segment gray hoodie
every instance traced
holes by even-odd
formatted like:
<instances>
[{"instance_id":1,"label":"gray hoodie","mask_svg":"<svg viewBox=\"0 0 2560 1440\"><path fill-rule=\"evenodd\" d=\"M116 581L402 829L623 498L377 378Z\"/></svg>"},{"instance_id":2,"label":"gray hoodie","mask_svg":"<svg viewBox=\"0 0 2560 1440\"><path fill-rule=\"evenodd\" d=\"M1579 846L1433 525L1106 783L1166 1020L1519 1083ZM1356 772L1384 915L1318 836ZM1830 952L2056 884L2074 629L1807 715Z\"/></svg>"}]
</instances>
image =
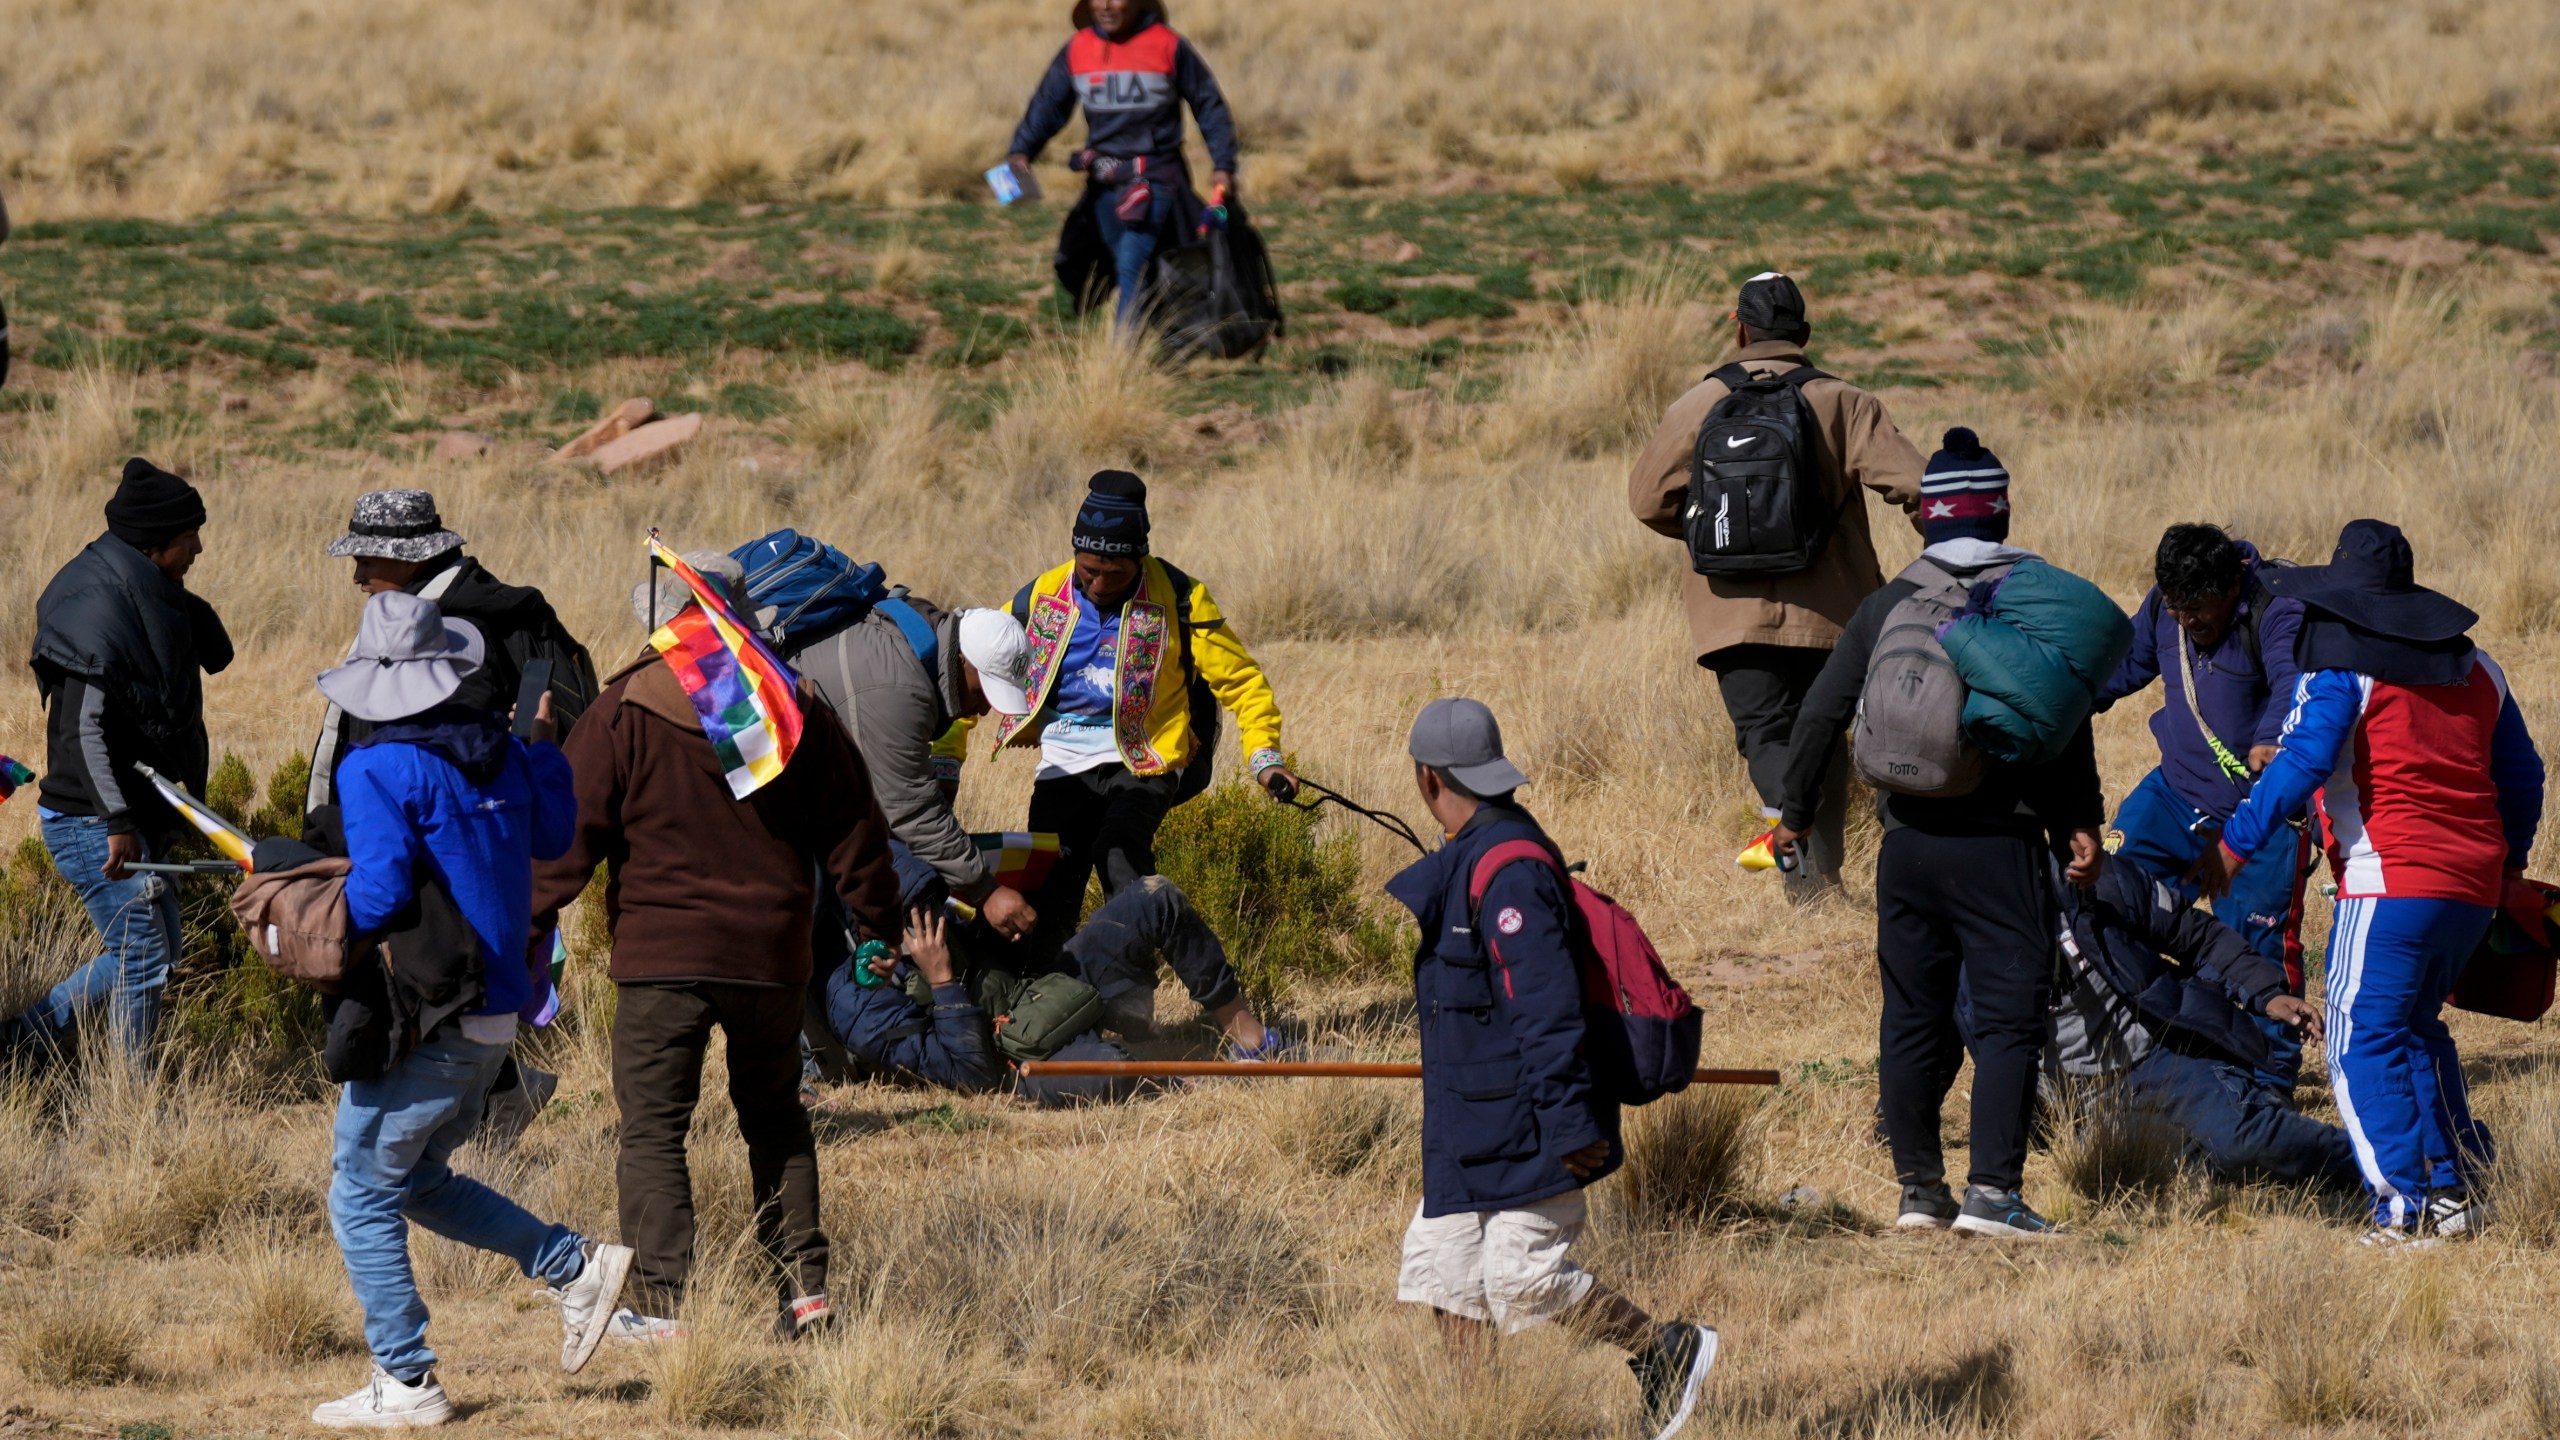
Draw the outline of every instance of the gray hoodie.
<instances>
[{"instance_id":1,"label":"gray hoodie","mask_svg":"<svg viewBox=\"0 0 2560 1440\"><path fill-rule=\"evenodd\" d=\"M911 595L904 597L933 628L938 638L937 673L929 676L902 629L877 612L788 656L789 661L822 696L853 736L893 835L940 874L955 895L973 903L982 900L995 883L977 846L954 814L938 777L933 746L949 727L962 700L958 616Z\"/></svg>"}]
</instances>

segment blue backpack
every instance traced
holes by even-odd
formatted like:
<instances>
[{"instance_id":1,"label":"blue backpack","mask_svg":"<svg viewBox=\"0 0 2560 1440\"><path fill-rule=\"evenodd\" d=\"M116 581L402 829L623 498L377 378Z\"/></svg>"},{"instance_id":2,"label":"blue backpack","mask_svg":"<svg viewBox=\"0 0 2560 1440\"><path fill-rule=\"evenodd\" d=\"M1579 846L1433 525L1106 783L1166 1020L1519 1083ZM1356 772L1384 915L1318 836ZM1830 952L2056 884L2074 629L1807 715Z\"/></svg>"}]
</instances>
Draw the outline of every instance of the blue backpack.
<instances>
[{"instance_id":1,"label":"blue backpack","mask_svg":"<svg viewBox=\"0 0 2560 1440\"><path fill-rule=\"evenodd\" d=\"M836 548L785 527L730 552L745 567L745 589L751 611L773 608L777 614L768 632L778 649L788 652L859 621L890 594L882 568L876 563L857 564Z\"/></svg>"}]
</instances>

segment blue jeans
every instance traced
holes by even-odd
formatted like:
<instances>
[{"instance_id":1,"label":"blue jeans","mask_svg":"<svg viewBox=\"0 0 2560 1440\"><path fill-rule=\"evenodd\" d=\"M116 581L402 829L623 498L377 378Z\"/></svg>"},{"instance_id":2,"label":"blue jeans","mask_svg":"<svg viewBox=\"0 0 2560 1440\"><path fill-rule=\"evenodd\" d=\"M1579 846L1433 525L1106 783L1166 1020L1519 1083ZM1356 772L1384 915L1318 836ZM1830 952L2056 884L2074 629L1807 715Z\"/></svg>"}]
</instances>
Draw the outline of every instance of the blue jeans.
<instances>
[{"instance_id":1,"label":"blue jeans","mask_svg":"<svg viewBox=\"0 0 2560 1440\"><path fill-rule=\"evenodd\" d=\"M168 976L183 947L178 899L169 877L143 874L112 881L102 871L109 849L105 820L39 810L41 836L56 869L80 897L106 949L58 984L34 1007L0 1027L0 1054L26 1043L55 1049L102 1013L128 1062L137 1072L149 1071L156 1058L156 1040ZM146 842L143 858L158 859Z\"/></svg>"},{"instance_id":2,"label":"blue jeans","mask_svg":"<svg viewBox=\"0 0 2560 1440\"><path fill-rule=\"evenodd\" d=\"M2488 906L2430 898L2342 898L2337 905L2326 983L2328 1006L2327 1044L2333 1095L2373 1200L2376 1225L2411 1225L2431 1193L2465 1194L2474 1175L2495 1159L2491 1134L2471 1115L2459 1055L2441 1016L2443 1002L2485 934L2495 912Z\"/></svg>"},{"instance_id":3,"label":"blue jeans","mask_svg":"<svg viewBox=\"0 0 2560 1440\"><path fill-rule=\"evenodd\" d=\"M2303 994L2300 948L2301 896L2309 871L2311 839L2307 830L2287 828L2278 831L2233 879L2229 893L2212 904L2212 914L2241 935L2252 949L2284 968L2290 994ZM2219 822L2180 798L2157 767L2121 802L2113 823L2117 859L2130 861L2191 904L2199 892L2185 876L2207 845L2219 839ZM2301 1037L2282 1023L2258 1016L2252 1018L2268 1042L2269 1062L2257 1075L2259 1082L2289 1093L2299 1081Z\"/></svg>"},{"instance_id":4,"label":"blue jeans","mask_svg":"<svg viewBox=\"0 0 2560 1440\"><path fill-rule=\"evenodd\" d=\"M1102 240L1114 255L1117 292L1115 327L1125 329L1144 316L1142 289L1143 274L1158 246L1158 235L1172 213L1174 176L1168 175L1161 181L1150 179L1151 201L1145 226L1132 229L1120 220L1116 209L1128 190L1127 184L1104 192L1098 199L1095 213Z\"/></svg>"},{"instance_id":5,"label":"blue jeans","mask_svg":"<svg viewBox=\"0 0 2560 1440\"><path fill-rule=\"evenodd\" d=\"M2316 1182L2350 1189L2361 1179L2347 1133L2294 1112L2241 1065L2162 1050L2156 1048L2124 1077L2122 1097L2129 1109L2155 1114L2175 1127L2185 1139L2187 1156L2224 1178Z\"/></svg>"},{"instance_id":6,"label":"blue jeans","mask_svg":"<svg viewBox=\"0 0 2560 1440\"><path fill-rule=\"evenodd\" d=\"M449 1027L411 1052L380 1079L345 1084L336 1121L329 1207L334 1233L365 1320L365 1338L378 1366L408 1384L432 1368L436 1357L424 1341L429 1317L410 1264L407 1221L414 1220L435 1234L514 1259L525 1275L561 1286L583 1271L583 1238L561 1225L547 1225L502 1194L449 1168L450 1155L478 1128L487 1091L509 1047L469 1042Z\"/></svg>"}]
</instances>

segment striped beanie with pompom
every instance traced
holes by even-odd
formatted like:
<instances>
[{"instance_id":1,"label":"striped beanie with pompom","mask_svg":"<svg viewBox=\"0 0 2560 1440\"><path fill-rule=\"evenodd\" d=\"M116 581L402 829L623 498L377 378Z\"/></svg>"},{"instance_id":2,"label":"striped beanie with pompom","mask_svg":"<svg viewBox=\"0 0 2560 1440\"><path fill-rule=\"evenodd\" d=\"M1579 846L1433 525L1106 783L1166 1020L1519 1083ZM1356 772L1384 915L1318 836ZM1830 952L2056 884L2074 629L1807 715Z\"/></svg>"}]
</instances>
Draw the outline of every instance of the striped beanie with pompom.
<instances>
[{"instance_id":1,"label":"striped beanie with pompom","mask_svg":"<svg viewBox=\"0 0 2560 1440\"><path fill-rule=\"evenodd\" d=\"M1994 542L2006 541L2010 529L2009 474L1971 429L1959 426L1946 430L1940 451L1929 459L1921 486L1921 517L1926 544L1962 538L1976 538Z\"/></svg>"}]
</instances>

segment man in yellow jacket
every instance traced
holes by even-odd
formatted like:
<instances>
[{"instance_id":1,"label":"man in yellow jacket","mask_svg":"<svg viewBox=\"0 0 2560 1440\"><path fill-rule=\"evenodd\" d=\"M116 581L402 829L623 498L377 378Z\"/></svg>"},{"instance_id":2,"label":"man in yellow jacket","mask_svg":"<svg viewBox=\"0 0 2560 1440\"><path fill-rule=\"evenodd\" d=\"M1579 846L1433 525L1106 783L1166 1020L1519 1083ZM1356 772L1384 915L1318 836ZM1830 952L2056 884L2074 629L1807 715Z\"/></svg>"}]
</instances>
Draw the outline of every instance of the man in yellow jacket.
<instances>
[{"instance_id":1,"label":"man in yellow jacket","mask_svg":"<svg viewBox=\"0 0 2560 1440\"><path fill-rule=\"evenodd\" d=\"M1206 788L1220 707L1234 714L1248 769L1276 799L1295 792L1280 750L1281 715L1267 678L1201 583L1149 553L1144 482L1128 471L1108 470L1092 475L1073 530L1074 557L1024 586L1011 603L1030 643L1030 714L998 723L995 746L1037 744L1041 754L1029 816L1030 830L1059 834L1064 855L1035 900L1043 925L1074 929L1088 877L1098 870L1107 896L1156 872L1153 841L1168 810Z\"/></svg>"}]
</instances>

